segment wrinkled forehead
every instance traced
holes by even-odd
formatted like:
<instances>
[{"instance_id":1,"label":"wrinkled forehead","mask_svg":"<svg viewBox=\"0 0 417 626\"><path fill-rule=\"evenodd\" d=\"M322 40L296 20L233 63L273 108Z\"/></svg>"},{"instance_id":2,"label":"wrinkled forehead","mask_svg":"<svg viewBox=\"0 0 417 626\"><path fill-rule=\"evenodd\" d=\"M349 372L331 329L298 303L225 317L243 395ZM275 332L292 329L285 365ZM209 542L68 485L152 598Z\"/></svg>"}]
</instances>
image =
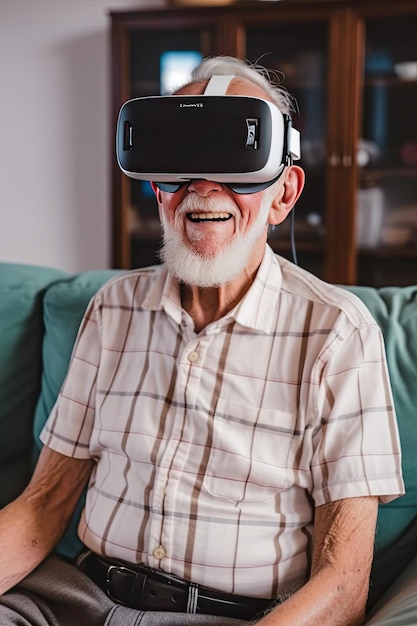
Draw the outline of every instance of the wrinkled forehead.
<instances>
[{"instance_id":1,"label":"wrinkled forehead","mask_svg":"<svg viewBox=\"0 0 417 626\"><path fill-rule=\"evenodd\" d=\"M225 95L238 95L256 97L272 102L272 100L268 94L260 87L247 79L240 77L235 77L230 81ZM176 91L174 95L199 95L203 94L208 84L208 80L206 81L200 81L192 83Z\"/></svg>"}]
</instances>

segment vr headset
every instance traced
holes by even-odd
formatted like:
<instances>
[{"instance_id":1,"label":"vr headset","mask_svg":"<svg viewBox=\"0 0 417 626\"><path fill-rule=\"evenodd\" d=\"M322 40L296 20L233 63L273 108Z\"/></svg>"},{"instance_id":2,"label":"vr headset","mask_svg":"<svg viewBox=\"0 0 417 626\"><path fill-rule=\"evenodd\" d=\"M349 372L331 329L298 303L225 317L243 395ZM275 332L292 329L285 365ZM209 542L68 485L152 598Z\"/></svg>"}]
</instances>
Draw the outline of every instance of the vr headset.
<instances>
[{"instance_id":1,"label":"vr headset","mask_svg":"<svg viewBox=\"0 0 417 626\"><path fill-rule=\"evenodd\" d=\"M226 184L232 183L240 193L250 193L266 187L279 177L285 166L300 158L300 139L298 131L292 127L290 117L282 113L275 104L260 98L245 96L225 96L228 85L233 76L214 76L210 80L203 95L194 96L190 95L151 96L129 100L121 108L118 118L116 136L116 153L119 166L126 175L135 179L153 181L164 191L176 191L182 184L192 179L205 179Z\"/></svg>"}]
</instances>

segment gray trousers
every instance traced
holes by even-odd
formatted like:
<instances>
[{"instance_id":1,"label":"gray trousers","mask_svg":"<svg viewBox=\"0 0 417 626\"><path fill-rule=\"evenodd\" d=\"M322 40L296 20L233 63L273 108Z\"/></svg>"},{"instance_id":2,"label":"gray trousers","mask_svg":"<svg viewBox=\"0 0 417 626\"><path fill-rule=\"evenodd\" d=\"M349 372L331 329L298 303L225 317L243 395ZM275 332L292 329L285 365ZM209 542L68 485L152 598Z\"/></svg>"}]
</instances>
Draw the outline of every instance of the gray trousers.
<instances>
[{"instance_id":1,"label":"gray trousers","mask_svg":"<svg viewBox=\"0 0 417 626\"><path fill-rule=\"evenodd\" d=\"M51 556L17 586L0 597L0 626L249 626L247 621L222 617L165 612L149 612L139 611L115 604L100 588L74 566L55 556Z\"/></svg>"}]
</instances>

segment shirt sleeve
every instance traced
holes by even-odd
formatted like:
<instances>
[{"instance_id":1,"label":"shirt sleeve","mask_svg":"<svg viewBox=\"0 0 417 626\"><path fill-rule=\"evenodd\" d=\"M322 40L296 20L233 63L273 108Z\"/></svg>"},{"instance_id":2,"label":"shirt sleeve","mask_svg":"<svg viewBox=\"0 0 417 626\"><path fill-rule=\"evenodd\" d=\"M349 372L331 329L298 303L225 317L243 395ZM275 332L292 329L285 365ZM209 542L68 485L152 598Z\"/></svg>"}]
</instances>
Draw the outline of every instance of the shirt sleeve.
<instances>
[{"instance_id":1,"label":"shirt sleeve","mask_svg":"<svg viewBox=\"0 0 417 626\"><path fill-rule=\"evenodd\" d=\"M405 493L401 469L401 453L399 436L382 335L379 326L375 323L338 333L327 353L321 355L322 367L319 373L317 401L317 430L313 437L314 453L312 467L314 486L313 496L317 506L343 498L374 495L379 496L381 502L387 502Z\"/></svg>"},{"instance_id":2,"label":"shirt sleeve","mask_svg":"<svg viewBox=\"0 0 417 626\"><path fill-rule=\"evenodd\" d=\"M90 457L89 444L94 421L97 376L101 352L100 322L99 309L99 296L95 296L89 304L80 326L72 354L67 374L55 404L40 434L40 438L43 444L64 455L76 458L84 459Z\"/></svg>"}]
</instances>

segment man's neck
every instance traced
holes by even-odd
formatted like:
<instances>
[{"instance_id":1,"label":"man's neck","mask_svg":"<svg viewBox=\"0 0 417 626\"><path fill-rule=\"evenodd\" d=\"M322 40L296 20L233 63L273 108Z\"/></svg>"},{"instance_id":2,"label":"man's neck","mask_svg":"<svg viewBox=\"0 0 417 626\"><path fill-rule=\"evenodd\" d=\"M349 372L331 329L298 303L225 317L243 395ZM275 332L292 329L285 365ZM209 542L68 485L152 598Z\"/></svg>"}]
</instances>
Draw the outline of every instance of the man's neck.
<instances>
[{"instance_id":1,"label":"man's neck","mask_svg":"<svg viewBox=\"0 0 417 626\"><path fill-rule=\"evenodd\" d=\"M252 284L256 274L256 271L250 274L245 271L240 277L231 283L217 287L207 288L202 288L194 286L182 285L181 290L181 302L184 309L192 318L197 333L204 329L207 325L223 317L235 307L238 302L242 299Z\"/></svg>"}]
</instances>

